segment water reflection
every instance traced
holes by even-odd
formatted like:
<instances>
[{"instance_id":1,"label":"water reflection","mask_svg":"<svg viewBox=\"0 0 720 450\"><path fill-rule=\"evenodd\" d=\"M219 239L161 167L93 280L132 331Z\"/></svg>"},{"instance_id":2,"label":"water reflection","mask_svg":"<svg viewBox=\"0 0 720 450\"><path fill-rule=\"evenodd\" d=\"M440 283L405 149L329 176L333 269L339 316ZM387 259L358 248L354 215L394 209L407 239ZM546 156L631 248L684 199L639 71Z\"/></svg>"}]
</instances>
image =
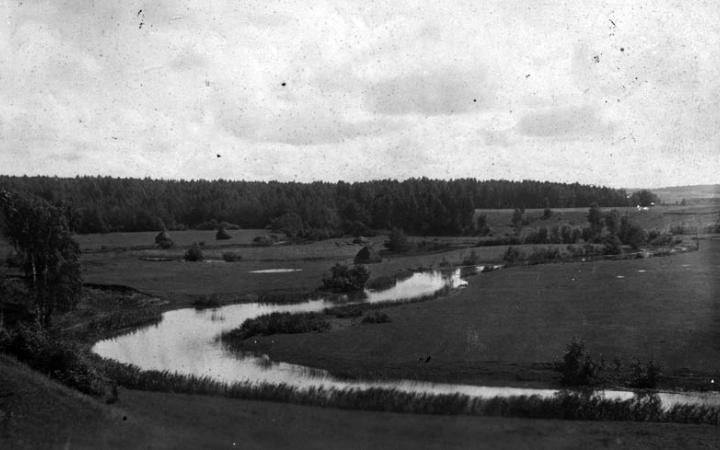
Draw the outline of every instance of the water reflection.
<instances>
[{"instance_id":1,"label":"water reflection","mask_svg":"<svg viewBox=\"0 0 720 450\"><path fill-rule=\"evenodd\" d=\"M363 389L374 388L395 389L403 392L433 394L463 394L477 398L484 398L532 395L547 397L555 395L558 391L553 389L534 389L433 383L403 380L378 382L344 381L333 378L326 371L282 362L273 362L266 356L229 352L217 338L223 332L237 327L247 319L274 312L316 312L328 307L337 306L337 302L322 298L297 304L277 305L254 303L230 305L212 310L181 309L164 313L161 322L116 338L100 341L94 345L93 351L103 357L135 365L145 370L163 370L202 377L206 376L222 382L281 383L300 389L318 388L333 389ZM416 273L388 289L375 291L366 290L363 299L345 298L344 304L370 303L407 300L433 294L444 287L457 288L466 285L459 270ZM681 404L702 404L720 407L720 393L660 393L659 397L665 407ZM630 391L605 391L598 394L607 398L628 400L635 395ZM475 272L484 271L480 266Z\"/></svg>"}]
</instances>

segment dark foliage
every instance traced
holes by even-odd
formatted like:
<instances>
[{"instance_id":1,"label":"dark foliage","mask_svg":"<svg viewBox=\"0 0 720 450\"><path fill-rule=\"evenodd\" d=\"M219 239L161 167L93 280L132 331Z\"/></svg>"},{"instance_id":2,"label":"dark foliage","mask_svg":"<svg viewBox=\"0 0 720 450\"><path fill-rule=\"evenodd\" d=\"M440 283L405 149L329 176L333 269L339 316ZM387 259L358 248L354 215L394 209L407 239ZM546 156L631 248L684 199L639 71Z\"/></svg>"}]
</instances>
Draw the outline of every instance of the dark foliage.
<instances>
[{"instance_id":1,"label":"dark foliage","mask_svg":"<svg viewBox=\"0 0 720 450\"><path fill-rule=\"evenodd\" d=\"M555 368L561 375L561 383L565 386L575 387L578 386L588 386L596 383L600 365L592 360L591 356L586 353L584 342L575 340L567 346L566 352L563 356L562 360L556 363Z\"/></svg>"},{"instance_id":2,"label":"dark foliage","mask_svg":"<svg viewBox=\"0 0 720 450\"><path fill-rule=\"evenodd\" d=\"M325 230L332 236L338 233L370 235L369 229L401 228L411 234L436 235L456 235L474 232L473 216L475 208L500 209L522 205L527 208L552 208L587 207L594 201L603 206L626 206L626 191L602 187L548 182L462 179L450 180L411 179L403 181L381 180L358 183L295 183L230 181L125 179L106 177L82 177L70 178L1 176L0 187L12 190L33 193L61 206L67 213L72 229L81 233L94 233L114 231L149 231L157 229L158 217L172 230L184 227L214 229L222 222L230 222L246 228L262 228L273 223L282 226L290 225L291 233ZM293 222L275 221L287 214L295 214L301 220Z\"/></svg>"},{"instance_id":3,"label":"dark foliage","mask_svg":"<svg viewBox=\"0 0 720 450\"><path fill-rule=\"evenodd\" d=\"M503 257L503 261L509 265L516 264L524 259L524 256L520 250L514 247L510 246L507 249Z\"/></svg>"},{"instance_id":4,"label":"dark foliage","mask_svg":"<svg viewBox=\"0 0 720 450\"><path fill-rule=\"evenodd\" d=\"M282 313L277 312L259 316L256 318L246 320L240 327L222 334L222 341L231 347L234 340L244 340L255 335L290 334L303 333L315 331L320 332L326 331L330 329L330 324L326 317L322 314L316 313L301 313L293 314L286 312Z\"/></svg>"},{"instance_id":5,"label":"dark foliage","mask_svg":"<svg viewBox=\"0 0 720 450\"><path fill-rule=\"evenodd\" d=\"M408 240L407 237L403 231L397 228L393 228L389 235L389 239L383 244L391 251L400 253L405 252L411 249L411 245Z\"/></svg>"},{"instance_id":6,"label":"dark foliage","mask_svg":"<svg viewBox=\"0 0 720 450\"><path fill-rule=\"evenodd\" d=\"M632 372L632 376L629 383L628 383L630 387L641 389L656 389L660 379L661 373L660 366L653 361L649 361L647 364L643 365L639 360L635 360L631 366Z\"/></svg>"},{"instance_id":7,"label":"dark foliage","mask_svg":"<svg viewBox=\"0 0 720 450\"><path fill-rule=\"evenodd\" d=\"M242 260L242 256L240 254L233 252L224 252L222 255L222 259L227 262L234 262Z\"/></svg>"},{"instance_id":8,"label":"dark foliage","mask_svg":"<svg viewBox=\"0 0 720 450\"><path fill-rule=\"evenodd\" d=\"M79 245L71 237L64 211L42 199L24 194L11 193L0 189L0 230L14 248L24 273L24 279L41 324L46 327L50 327L52 315L56 312L64 312L73 309L79 300L82 288Z\"/></svg>"},{"instance_id":9,"label":"dark foliage","mask_svg":"<svg viewBox=\"0 0 720 450\"><path fill-rule=\"evenodd\" d=\"M185 252L184 257L185 261L191 262L195 262L202 261L204 258L202 250L199 244L193 243L189 249Z\"/></svg>"},{"instance_id":10,"label":"dark foliage","mask_svg":"<svg viewBox=\"0 0 720 450\"><path fill-rule=\"evenodd\" d=\"M369 271L362 265L357 265L350 267L338 263L331 268L330 272L323 280L323 289L335 292L349 292L361 290L363 289L370 276Z\"/></svg>"},{"instance_id":11,"label":"dark foliage","mask_svg":"<svg viewBox=\"0 0 720 450\"><path fill-rule=\"evenodd\" d=\"M45 330L36 326L23 324L4 337L0 343L0 350L10 354L38 371L82 392L95 395L102 394L106 388L106 382L96 369L92 363L88 361L84 354L76 345L51 338Z\"/></svg>"}]
</instances>

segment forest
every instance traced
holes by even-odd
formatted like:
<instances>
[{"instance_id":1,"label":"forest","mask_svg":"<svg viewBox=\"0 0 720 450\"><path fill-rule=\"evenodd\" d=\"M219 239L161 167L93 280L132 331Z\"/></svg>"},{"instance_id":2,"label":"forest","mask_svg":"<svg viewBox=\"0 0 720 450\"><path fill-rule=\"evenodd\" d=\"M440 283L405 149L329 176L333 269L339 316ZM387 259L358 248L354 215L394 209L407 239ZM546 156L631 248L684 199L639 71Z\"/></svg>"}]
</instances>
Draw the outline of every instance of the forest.
<instances>
[{"instance_id":1,"label":"forest","mask_svg":"<svg viewBox=\"0 0 720 450\"><path fill-rule=\"evenodd\" d=\"M37 195L64 209L74 232L89 233L148 231L162 229L211 228L223 223L230 227L253 228L269 227L295 236L315 239L346 234L368 234L374 229L399 228L410 234L427 235L455 235L468 234L474 232L473 209L589 207L593 202L605 208L632 205L639 202L636 193L629 197L624 190L597 186L551 182L465 179L441 180L423 178L400 181L390 179L351 183L315 182L311 183L210 180L169 180L102 177L77 177L73 178L0 176L0 189Z\"/></svg>"}]
</instances>

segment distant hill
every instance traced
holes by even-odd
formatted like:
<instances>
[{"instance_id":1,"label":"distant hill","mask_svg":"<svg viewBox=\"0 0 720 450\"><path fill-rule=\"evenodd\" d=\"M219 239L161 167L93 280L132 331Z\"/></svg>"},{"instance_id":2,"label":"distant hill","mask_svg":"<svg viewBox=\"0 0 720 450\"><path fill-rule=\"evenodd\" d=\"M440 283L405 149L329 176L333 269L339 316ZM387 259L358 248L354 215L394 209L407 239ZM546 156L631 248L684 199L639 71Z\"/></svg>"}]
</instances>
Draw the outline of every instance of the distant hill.
<instances>
[{"instance_id":1,"label":"distant hill","mask_svg":"<svg viewBox=\"0 0 720 450\"><path fill-rule=\"evenodd\" d=\"M669 204L680 203L684 198L687 203L699 204L697 203L715 203L720 202L720 184L713 185L700 185L668 187L649 189L660 198L663 203ZM630 193L634 192L640 189L626 189Z\"/></svg>"}]
</instances>

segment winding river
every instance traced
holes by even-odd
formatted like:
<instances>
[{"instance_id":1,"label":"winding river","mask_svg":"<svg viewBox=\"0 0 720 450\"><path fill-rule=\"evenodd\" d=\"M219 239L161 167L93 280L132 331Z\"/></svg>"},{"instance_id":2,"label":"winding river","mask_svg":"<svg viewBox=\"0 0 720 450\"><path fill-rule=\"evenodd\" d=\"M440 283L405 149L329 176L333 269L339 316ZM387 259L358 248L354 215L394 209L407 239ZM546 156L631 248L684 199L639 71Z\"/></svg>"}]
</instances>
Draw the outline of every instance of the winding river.
<instances>
[{"instance_id":1,"label":"winding river","mask_svg":"<svg viewBox=\"0 0 720 450\"><path fill-rule=\"evenodd\" d=\"M441 394L463 394L473 397L485 398L530 395L552 397L558 390L505 387L494 387L401 380L393 381L348 381L335 378L325 371L281 362L271 362L267 357L228 351L217 338L221 333L235 328L248 319L274 312L316 312L339 304L323 298L295 304L283 305L253 303L235 304L213 309L198 310L191 308L169 311L163 314L161 322L118 337L97 342L91 351L103 357L134 365L146 370L163 370L201 377L209 377L215 380L230 383L240 382L284 384L298 388L353 389L385 388L414 393ZM340 304L391 302L402 302L432 294L445 287L461 288L468 283L462 278L460 269L446 272L435 271L416 273L387 289L376 291L366 290L364 300L348 300ZM658 396L665 408L678 404L699 404L720 407L720 393L660 392ZM631 391L607 391L598 392L607 398L630 399L636 395Z\"/></svg>"}]
</instances>

